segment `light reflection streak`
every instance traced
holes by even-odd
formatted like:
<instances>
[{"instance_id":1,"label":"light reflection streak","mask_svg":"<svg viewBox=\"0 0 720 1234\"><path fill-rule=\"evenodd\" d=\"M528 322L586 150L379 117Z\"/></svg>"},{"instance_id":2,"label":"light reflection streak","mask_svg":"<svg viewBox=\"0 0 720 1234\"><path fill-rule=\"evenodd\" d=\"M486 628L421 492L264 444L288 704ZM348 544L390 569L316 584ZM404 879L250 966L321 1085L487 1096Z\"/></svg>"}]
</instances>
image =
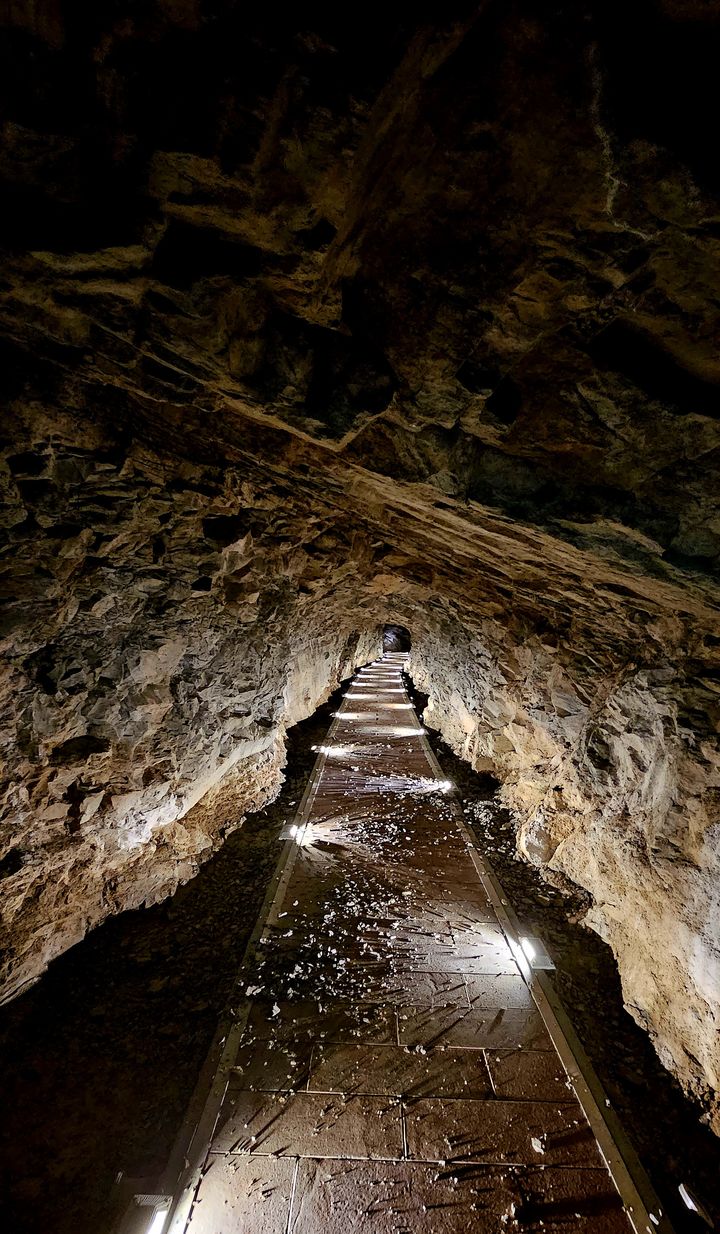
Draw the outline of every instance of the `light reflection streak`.
<instances>
[{"instance_id":1,"label":"light reflection streak","mask_svg":"<svg viewBox=\"0 0 720 1234\"><path fill-rule=\"evenodd\" d=\"M407 737L417 735L420 730L413 728L386 724L375 720L375 716L370 718L376 723L366 723L353 731L359 737L366 736L370 736L381 742L384 737Z\"/></svg>"},{"instance_id":2,"label":"light reflection streak","mask_svg":"<svg viewBox=\"0 0 720 1234\"><path fill-rule=\"evenodd\" d=\"M432 777L421 777L406 775L389 775L365 776L362 781L353 787L353 793L357 795L382 795L389 794L403 796L413 796L426 795L439 791L446 791L443 785L450 785L450 781L439 781Z\"/></svg>"},{"instance_id":3,"label":"light reflection streak","mask_svg":"<svg viewBox=\"0 0 720 1234\"><path fill-rule=\"evenodd\" d=\"M376 701L380 703L386 701L378 696L380 692L372 693L361 693L348 691L344 697L351 701L358 699ZM401 691L386 691L382 693L403 692Z\"/></svg>"},{"instance_id":4,"label":"light reflection streak","mask_svg":"<svg viewBox=\"0 0 720 1234\"><path fill-rule=\"evenodd\" d=\"M377 694L406 693L402 687L379 687L373 692ZM346 692L346 697L351 697L356 696L353 692L358 688L354 686L350 686ZM364 684L359 687L364 691L367 688Z\"/></svg>"}]
</instances>

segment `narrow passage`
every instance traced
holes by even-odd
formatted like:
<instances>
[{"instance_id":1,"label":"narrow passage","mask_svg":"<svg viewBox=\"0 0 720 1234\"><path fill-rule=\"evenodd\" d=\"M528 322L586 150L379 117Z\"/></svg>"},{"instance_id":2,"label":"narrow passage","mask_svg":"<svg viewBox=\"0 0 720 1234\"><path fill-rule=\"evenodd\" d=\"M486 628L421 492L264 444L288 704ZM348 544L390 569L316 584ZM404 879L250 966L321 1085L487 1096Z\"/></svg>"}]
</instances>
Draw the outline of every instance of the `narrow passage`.
<instances>
[{"instance_id":1,"label":"narrow passage","mask_svg":"<svg viewBox=\"0 0 720 1234\"><path fill-rule=\"evenodd\" d=\"M268 1234L369 1231L497 1234L511 1229L619 1234L655 1229L637 1196L612 1174L556 1046L557 1038L532 978L467 833L448 782L442 781L402 681L404 654L387 655L355 676L332 725L288 841L286 859L238 988L238 1004L218 1074L188 1151L189 1167L166 1229L194 1234L231 1234L250 1229Z\"/></svg>"}]
</instances>

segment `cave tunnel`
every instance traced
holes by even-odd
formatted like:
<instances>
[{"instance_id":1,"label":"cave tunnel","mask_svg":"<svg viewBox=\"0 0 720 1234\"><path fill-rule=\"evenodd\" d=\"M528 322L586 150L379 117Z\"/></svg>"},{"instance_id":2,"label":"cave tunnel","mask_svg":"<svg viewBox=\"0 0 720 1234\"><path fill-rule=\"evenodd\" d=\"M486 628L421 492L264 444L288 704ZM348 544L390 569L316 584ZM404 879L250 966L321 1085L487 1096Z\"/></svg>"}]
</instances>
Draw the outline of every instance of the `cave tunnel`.
<instances>
[{"instance_id":1,"label":"cave tunnel","mask_svg":"<svg viewBox=\"0 0 720 1234\"><path fill-rule=\"evenodd\" d=\"M460 6L297 14L214 0L164 0L90 8L17 0L0 12L2 283L0 288L2 757L0 1028L0 1222L14 1234L218 1234L248 1228L297 1233L364 1228L362 1212L392 1224L393 1193L404 1193L403 1229L507 1229L690 1234L720 1226L720 960L719 697L720 183L704 119L718 111L718 7L685 0Z\"/></svg>"},{"instance_id":2,"label":"cave tunnel","mask_svg":"<svg viewBox=\"0 0 720 1234\"><path fill-rule=\"evenodd\" d=\"M383 637L382 642L383 650L387 652L409 652L411 648L411 637L410 632L404 625L386 624L383 630Z\"/></svg>"}]
</instances>

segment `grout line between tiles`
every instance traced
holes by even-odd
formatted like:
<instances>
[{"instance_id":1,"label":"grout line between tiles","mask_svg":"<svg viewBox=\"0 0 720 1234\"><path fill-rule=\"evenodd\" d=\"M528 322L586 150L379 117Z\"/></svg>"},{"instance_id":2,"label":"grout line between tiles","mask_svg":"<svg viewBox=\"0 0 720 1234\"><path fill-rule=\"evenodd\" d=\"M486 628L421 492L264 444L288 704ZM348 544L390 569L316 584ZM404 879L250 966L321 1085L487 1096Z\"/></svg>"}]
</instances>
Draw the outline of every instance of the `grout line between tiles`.
<instances>
[{"instance_id":1,"label":"grout line between tiles","mask_svg":"<svg viewBox=\"0 0 720 1234\"><path fill-rule=\"evenodd\" d=\"M300 1163L300 1157L295 1157L295 1164L292 1179L287 1221L285 1234L291 1234L292 1226L294 1219L293 1209L294 1209Z\"/></svg>"}]
</instances>

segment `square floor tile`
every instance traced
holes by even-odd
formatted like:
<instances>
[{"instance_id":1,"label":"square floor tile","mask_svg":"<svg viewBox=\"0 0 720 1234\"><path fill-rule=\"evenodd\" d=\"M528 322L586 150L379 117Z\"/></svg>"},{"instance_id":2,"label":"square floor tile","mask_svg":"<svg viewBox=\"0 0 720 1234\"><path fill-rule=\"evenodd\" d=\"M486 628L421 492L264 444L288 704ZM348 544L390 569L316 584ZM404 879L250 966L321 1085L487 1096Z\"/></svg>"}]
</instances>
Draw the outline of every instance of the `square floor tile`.
<instances>
[{"instance_id":1,"label":"square floor tile","mask_svg":"<svg viewBox=\"0 0 720 1234\"><path fill-rule=\"evenodd\" d=\"M452 930L468 930L481 923L488 923L497 926L498 920L495 911L479 884L477 890L471 895L467 887L457 888L454 894L450 895L446 894L442 897L442 903Z\"/></svg>"},{"instance_id":2,"label":"square floor tile","mask_svg":"<svg viewBox=\"0 0 720 1234\"><path fill-rule=\"evenodd\" d=\"M246 1234L250 1229L255 1234L284 1234L288 1220L296 1163L293 1159L278 1160L258 1157L244 1158L213 1155L209 1160L196 1196L187 1228L189 1234Z\"/></svg>"},{"instance_id":3,"label":"square floor tile","mask_svg":"<svg viewBox=\"0 0 720 1234\"><path fill-rule=\"evenodd\" d=\"M632 1226L609 1174L606 1169L568 1169L552 1167L521 1167L513 1174L517 1193L515 1217L518 1228L528 1234L632 1234Z\"/></svg>"},{"instance_id":4,"label":"square floor tile","mask_svg":"<svg viewBox=\"0 0 720 1234\"><path fill-rule=\"evenodd\" d=\"M551 1052L520 1049L516 1050L493 1050L487 1050L487 1058L496 1096L507 1099L526 1099L540 1101L566 1101L575 1097L573 1087L557 1054Z\"/></svg>"}]
</instances>

